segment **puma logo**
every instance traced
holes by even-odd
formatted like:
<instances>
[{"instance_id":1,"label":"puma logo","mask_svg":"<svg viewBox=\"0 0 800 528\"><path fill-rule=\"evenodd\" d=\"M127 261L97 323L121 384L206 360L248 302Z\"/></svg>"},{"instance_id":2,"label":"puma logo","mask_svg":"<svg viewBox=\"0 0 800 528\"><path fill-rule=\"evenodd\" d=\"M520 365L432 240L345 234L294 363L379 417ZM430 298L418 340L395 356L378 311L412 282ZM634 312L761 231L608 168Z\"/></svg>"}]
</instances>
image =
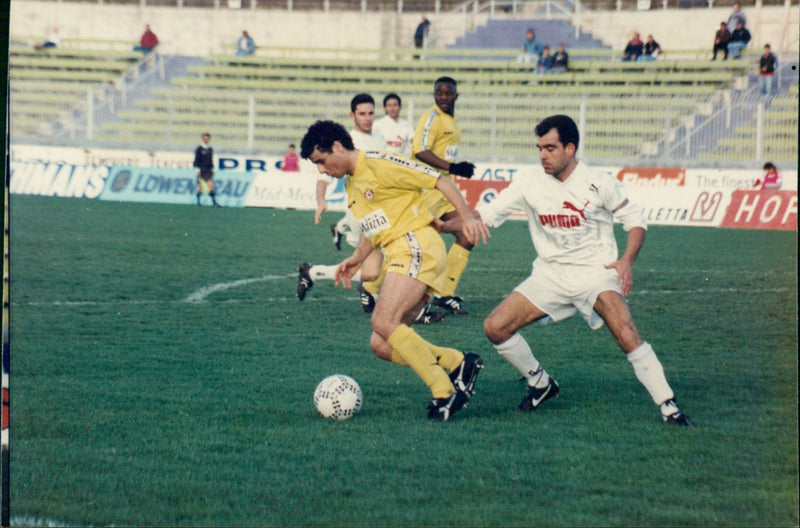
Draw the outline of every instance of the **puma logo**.
<instances>
[{"instance_id":1,"label":"puma logo","mask_svg":"<svg viewBox=\"0 0 800 528\"><path fill-rule=\"evenodd\" d=\"M589 203L588 199L581 210L569 202L565 201L563 202L562 206L564 209L568 209L573 211L579 214L583 220L586 220L585 214L584 212Z\"/></svg>"}]
</instances>

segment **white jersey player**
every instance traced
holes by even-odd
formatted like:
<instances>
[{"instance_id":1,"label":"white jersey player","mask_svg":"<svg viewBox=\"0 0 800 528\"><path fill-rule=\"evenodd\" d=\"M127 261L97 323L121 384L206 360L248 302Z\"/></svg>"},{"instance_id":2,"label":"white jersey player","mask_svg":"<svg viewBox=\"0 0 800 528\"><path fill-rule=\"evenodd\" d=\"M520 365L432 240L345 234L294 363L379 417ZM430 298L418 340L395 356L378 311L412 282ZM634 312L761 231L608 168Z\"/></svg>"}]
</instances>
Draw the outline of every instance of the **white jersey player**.
<instances>
[{"instance_id":1,"label":"white jersey player","mask_svg":"<svg viewBox=\"0 0 800 528\"><path fill-rule=\"evenodd\" d=\"M390 93L385 96L383 101L385 116L375 121L373 127L373 132L378 132L384 137L386 141L384 149L410 157L414 134L414 128L410 122L404 118L400 117L400 113L402 105L400 96L395 93Z\"/></svg>"},{"instance_id":2,"label":"white jersey player","mask_svg":"<svg viewBox=\"0 0 800 528\"><path fill-rule=\"evenodd\" d=\"M520 284L490 314L484 322L484 331L498 352L527 379L527 392L519 406L519 410L534 410L543 402L558 395L559 385L542 367L533 354L529 345L518 331L534 321L555 322L580 313L592 329L600 328L605 322L633 367L635 374L660 408L664 422L691 427L689 420L678 408L662 367L651 345L642 340L635 325L625 298L632 288L632 266L646 236L646 220L642 209L629 201L623 184L613 177L596 173L575 158L579 142L577 126L569 116L557 115L546 118L536 128L541 165L530 174L521 174L490 203L480 205L477 210L487 226L498 227L514 210L527 212L531 237L537 253L531 275ZM613 218L621 222L629 236L623 255L619 256L614 234Z\"/></svg>"}]
</instances>

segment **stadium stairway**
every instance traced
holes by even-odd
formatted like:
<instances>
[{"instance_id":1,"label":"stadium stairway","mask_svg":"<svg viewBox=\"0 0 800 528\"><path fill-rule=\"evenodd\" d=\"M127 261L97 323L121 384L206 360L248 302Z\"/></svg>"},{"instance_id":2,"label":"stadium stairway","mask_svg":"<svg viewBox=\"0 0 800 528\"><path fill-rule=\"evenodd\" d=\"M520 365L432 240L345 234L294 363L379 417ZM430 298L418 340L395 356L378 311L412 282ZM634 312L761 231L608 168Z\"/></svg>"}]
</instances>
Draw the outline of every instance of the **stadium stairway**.
<instances>
[{"instance_id":1,"label":"stadium stairway","mask_svg":"<svg viewBox=\"0 0 800 528\"><path fill-rule=\"evenodd\" d=\"M594 38L589 34L582 34L576 38L575 33L575 27L567 21L561 20L489 20L487 24L479 27L460 38L450 48L462 49L475 48L503 49L504 48L519 49L526 38L526 32L528 28L533 28L537 37L554 50L558 44L564 44L568 54L570 49L593 49L600 48L611 49L599 40Z\"/></svg>"},{"instance_id":2,"label":"stadium stairway","mask_svg":"<svg viewBox=\"0 0 800 528\"><path fill-rule=\"evenodd\" d=\"M116 89L113 107L121 109L134 107L138 101L153 99L155 90L171 86L171 78L189 75L189 66L208 64L203 58L197 57L160 55L163 62L164 77L160 77L158 67L152 64L139 64L140 72L136 78L127 80L124 91ZM101 127L106 123L112 122L117 120L115 113L99 112L97 116L96 124Z\"/></svg>"}]
</instances>

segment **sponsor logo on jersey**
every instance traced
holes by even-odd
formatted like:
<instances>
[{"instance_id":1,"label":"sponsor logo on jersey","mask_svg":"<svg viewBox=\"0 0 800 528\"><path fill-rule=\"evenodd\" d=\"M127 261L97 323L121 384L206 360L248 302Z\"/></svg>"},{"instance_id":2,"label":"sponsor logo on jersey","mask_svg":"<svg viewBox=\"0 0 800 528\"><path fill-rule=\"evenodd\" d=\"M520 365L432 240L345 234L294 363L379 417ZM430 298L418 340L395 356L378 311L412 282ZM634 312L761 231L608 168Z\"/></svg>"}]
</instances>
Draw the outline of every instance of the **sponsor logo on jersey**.
<instances>
[{"instance_id":1,"label":"sponsor logo on jersey","mask_svg":"<svg viewBox=\"0 0 800 528\"><path fill-rule=\"evenodd\" d=\"M590 202L586 201L583 205L582 209L567 201L562 202L562 208L573 211L578 214L539 214L540 223L544 227L548 226L556 228L571 228L580 227L586 219L585 214L585 210Z\"/></svg>"},{"instance_id":2,"label":"sponsor logo on jersey","mask_svg":"<svg viewBox=\"0 0 800 528\"><path fill-rule=\"evenodd\" d=\"M562 205L563 209L568 209L578 213L584 221L586 218L584 212L589 203L588 199L584 205L582 209L577 208L577 207L568 201L564 201Z\"/></svg>"},{"instance_id":3,"label":"sponsor logo on jersey","mask_svg":"<svg viewBox=\"0 0 800 528\"><path fill-rule=\"evenodd\" d=\"M371 238L382 231L391 227L391 223L382 208L376 210L364 217L358 220L362 232L367 238Z\"/></svg>"}]
</instances>

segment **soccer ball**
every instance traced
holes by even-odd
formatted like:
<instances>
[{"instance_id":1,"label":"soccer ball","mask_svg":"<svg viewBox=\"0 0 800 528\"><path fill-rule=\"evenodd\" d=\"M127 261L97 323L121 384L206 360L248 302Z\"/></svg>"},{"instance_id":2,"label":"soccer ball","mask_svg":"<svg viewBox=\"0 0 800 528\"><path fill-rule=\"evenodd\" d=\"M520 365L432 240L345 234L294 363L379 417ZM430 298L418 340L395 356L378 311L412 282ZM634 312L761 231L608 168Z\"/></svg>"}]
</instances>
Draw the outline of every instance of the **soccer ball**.
<instances>
[{"instance_id":1,"label":"soccer ball","mask_svg":"<svg viewBox=\"0 0 800 528\"><path fill-rule=\"evenodd\" d=\"M352 417L359 411L362 401L362 393L360 387L356 381L347 375L335 374L324 379L317 385L314 395L314 404L321 417L338 420L345 420Z\"/></svg>"}]
</instances>

